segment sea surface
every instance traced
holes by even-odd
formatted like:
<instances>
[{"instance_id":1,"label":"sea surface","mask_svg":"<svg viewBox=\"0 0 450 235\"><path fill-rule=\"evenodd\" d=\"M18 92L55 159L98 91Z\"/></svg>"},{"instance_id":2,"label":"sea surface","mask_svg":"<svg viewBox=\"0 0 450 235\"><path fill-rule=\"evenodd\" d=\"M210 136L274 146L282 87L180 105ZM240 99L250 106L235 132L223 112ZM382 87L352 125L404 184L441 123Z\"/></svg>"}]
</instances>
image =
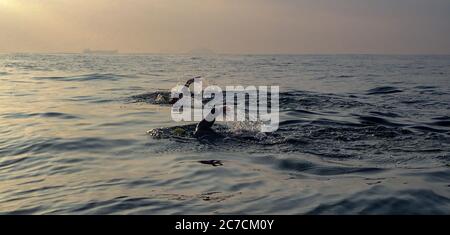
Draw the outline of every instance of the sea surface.
<instances>
[{"instance_id":1,"label":"sea surface","mask_svg":"<svg viewBox=\"0 0 450 235\"><path fill-rule=\"evenodd\" d=\"M0 214L329 214L450 214L450 56L320 55L94 55L72 54L0 54ZM217 123L216 128L229 138L204 143L191 136L195 123L171 121L170 106L141 98L158 91L166 91L194 76L202 76L205 85L276 85L280 86L280 128L274 133L256 133L251 123ZM164 134L157 136L148 134L148 130L159 130Z\"/></svg>"}]
</instances>

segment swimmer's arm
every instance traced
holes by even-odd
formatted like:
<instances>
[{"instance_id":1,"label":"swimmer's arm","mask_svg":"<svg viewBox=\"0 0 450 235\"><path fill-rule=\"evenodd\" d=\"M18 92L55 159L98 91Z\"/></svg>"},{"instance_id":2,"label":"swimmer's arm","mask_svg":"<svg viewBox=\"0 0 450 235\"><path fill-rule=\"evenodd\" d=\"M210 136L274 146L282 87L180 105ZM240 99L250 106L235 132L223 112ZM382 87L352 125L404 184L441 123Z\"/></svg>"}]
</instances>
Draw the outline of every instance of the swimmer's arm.
<instances>
[{"instance_id":1,"label":"swimmer's arm","mask_svg":"<svg viewBox=\"0 0 450 235\"><path fill-rule=\"evenodd\" d=\"M191 84L196 80L194 79L202 78L200 77L196 77L189 79L184 86L188 88L189 88Z\"/></svg>"}]
</instances>

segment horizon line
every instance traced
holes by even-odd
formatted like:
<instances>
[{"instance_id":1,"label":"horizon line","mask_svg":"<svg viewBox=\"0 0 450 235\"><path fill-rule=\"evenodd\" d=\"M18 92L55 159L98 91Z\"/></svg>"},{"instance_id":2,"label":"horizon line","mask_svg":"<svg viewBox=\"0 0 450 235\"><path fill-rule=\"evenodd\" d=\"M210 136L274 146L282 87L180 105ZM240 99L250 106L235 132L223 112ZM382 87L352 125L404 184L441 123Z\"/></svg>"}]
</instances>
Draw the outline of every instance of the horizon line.
<instances>
[{"instance_id":1,"label":"horizon line","mask_svg":"<svg viewBox=\"0 0 450 235\"><path fill-rule=\"evenodd\" d=\"M200 53L178 52L123 52L117 51L117 53L105 54L89 54L81 52L31 52L33 51L25 52L4 52L0 51L0 54L62 54L85 55L92 55L90 56L99 55L109 56L134 55L181 55L204 56L226 55L247 56L254 56L263 55L267 56L274 55L300 56L301 55L305 56L310 55L374 55L405 56L450 56L450 53L444 52L446 53L382 53L374 52L376 53L358 52L343 52L327 53L323 52L309 53L294 52L294 53L267 52L247 53L216 52L212 53Z\"/></svg>"}]
</instances>

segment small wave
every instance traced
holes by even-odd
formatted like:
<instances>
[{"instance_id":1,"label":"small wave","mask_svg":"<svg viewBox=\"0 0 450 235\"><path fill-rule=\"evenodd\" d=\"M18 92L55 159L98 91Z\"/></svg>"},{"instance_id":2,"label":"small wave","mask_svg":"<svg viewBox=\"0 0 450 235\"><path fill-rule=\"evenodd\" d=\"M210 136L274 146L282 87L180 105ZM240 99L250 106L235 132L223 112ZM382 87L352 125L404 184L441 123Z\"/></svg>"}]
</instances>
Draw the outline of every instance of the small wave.
<instances>
[{"instance_id":1,"label":"small wave","mask_svg":"<svg viewBox=\"0 0 450 235\"><path fill-rule=\"evenodd\" d=\"M391 112L384 112L376 111L372 111L369 113L381 116L394 118L398 117L402 117L399 114Z\"/></svg>"},{"instance_id":2,"label":"small wave","mask_svg":"<svg viewBox=\"0 0 450 235\"><path fill-rule=\"evenodd\" d=\"M446 130L438 129L434 128L424 125L414 125L410 127L413 129L419 130L425 132L429 132L444 133L448 131Z\"/></svg>"},{"instance_id":3,"label":"small wave","mask_svg":"<svg viewBox=\"0 0 450 235\"><path fill-rule=\"evenodd\" d=\"M330 166L318 165L311 162L290 159L286 159L279 162L278 167L283 170L292 170L300 172L305 173L316 175L331 175L354 174L358 173L365 174L376 173L384 171L383 169L379 168L364 168L352 167Z\"/></svg>"},{"instance_id":4,"label":"small wave","mask_svg":"<svg viewBox=\"0 0 450 235\"><path fill-rule=\"evenodd\" d=\"M1 116L4 118L11 119L16 119L31 118L35 117L50 118L69 119L79 119L80 117L74 115L57 112L47 112L43 113L7 113Z\"/></svg>"},{"instance_id":5,"label":"small wave","mask_svg":"<svg viewBox=\"0 0 450 235\"><path fill-rule=\"evenodd\" d=\"M372 95L387 94L397 93L404 92L400 89L395 87L387 86L382 86L384 87L379 87L368 90L366 94L368 95Z\"/></svg>"},{"instance_id":6,"label":"small wave","mask_svg":"<svg viewBox=\"0 0 450 235\"><path fill-rule=\"evenodd\" d=\"M336 77L340 78L352 78L355 76L351 75L340 75Z\"/></svg>"},{"instance_id":7,"label":"small wave","mask_svg":"<svg viewBox=\"0 0 450 235\"><path fill-rule=\"evenodd\" d=\"M48 118L52 118L69 119L79 119L79 117L77 116L63 113L55 112L48 112L44 113L40 113L39 116L41 117Z\"/></svg>"},{"instance_id":8,"label":"small wave","mask_svg":"<svg viewBox=\"0 0 450 235\"><path fill-rule=\"evenodd\" d=\"M1 162L0 160L0 168L3 169L10 166L14 165L27 159L26 157L22 157L20 158L8 159L4 160L3 157Z\"/></svg>"},{"instance_id":9,"label":"small wave","mask_svg":"<svg viewBox=\"0 0 450 235\"><path fill-rule=\"evenodd\" d=\"M439 116L441 117L435 117L431 119L438 120L450 120L450 116Z\"/></svg>"},{"instance_id":10,"label":"small wave","mask_svg":"<svg viewBox=\"0 0 450 235\"><path fill-rule=\"evenodd\" d=\"M448 214L448 209L450 205L450 199L431 190L397 190L393 191L383 186L375 185L370 188L370 189L355 193L346 198L336 202L326 203L320 205L308 212L308 214Z\"/></svg>"},{"instance_id":11,"label":"small wave","mask_svg":"<svg viewBox=\"0 0 450 235\"><path fill-rule=\"evenodd\" d=\"M419 104L420 105L425 105L429 102L427 100L415 99L414 98L407 100L399 102L401 103L409 105Z\"/></svg>"},{"instance_id":12,"label":"small wave","mask_svg":"<svg viewBox=\"0 0 450 235\"><path fill-rule=\"evenodd\" d=\"M320 119L319 119L311 121L311 124L321 126L330 126L334 127L339 126L344 126L359 127L363 127L367 125L351 122L350 121L334 120L322 118Z\"/></svg>"},{"instance_id":13,"label":"small wave","mask_svg":"<svg viewBox=\"0 0 450 235\"><path fill-rule=\"evenodd\" d=\"M429 125L436 126L446 127L450 127L450 120L445 120L447 121L442 120L444 121L438 121L430 123L429 124Z\"/></svg>"},{"instance_id":14,"label":"small wave","mask_svg":"<svg viewBox=\"0 0 450 235\"><path fill-rule=\"evenodd\" d=\"M7 155L13 156L17 156L23 154L33 154L53 152L57 152L80 151L80 150L87 151L102 151L116 147L121 146L126 146L131 145L132 141L128 139L116 139L96 138L90 137L88 138L76 138L72 139L58 138L38 138L25 142L12 144L8 146L3 146L1 153Z\"/></svg>"},{"instance_id":15,"label":"small wave","mask_svg":"<svg viewBox=\"0 0 450 235\"><path fill-rule=\"evenodd\" d=\"M441 182L446 183L450 182L450 171L446 170L444 171L437 171L425 173L426 176L428 181L431 182Z\"/></svg>"},{"instance_id":16,"label":"small wave","mask_svg":"<svg viewBox=\"0 0 450 235\"><path fill-rule=\"evenodd\" d=\"M34 79L39 80L43 80L62 81L117 81L122 79L125 78L132 77L128 75L108 74L100 74L94 73L96 74L90 74L75 76L54 77L34 77Z\"/></svg>"},{"instance_id":17,"label":"small wave","mask_svg":"<svg viewBox=\"0 0 450 235\"><path fill-rule=\"evenodd\" d=\"M8 212L6 212L6 214L11 215L29 215L37 213L46 209L45 207L41 206L33 206L35 207L31 207L23 209L16 210Z\"/></svg>"},{"instance_id":18,"label":"small wave","mask_svg":"<svg viewBox=\"0 0 450 235\"><path fill-rule=\"evenodd\" d=\"M100 103L107 103L115 101L111 99L102 99L98 97L90 96L73 96L75 97L70 97L62 99L65 101L76 102L84 102L97 104Z\"/></svg>"},{"instance_id":19,"label":"small wave","mask_svg":"<svg viewBox=\"0 0 450 235\"><path fill-rule=\"evenodd\" d=\"M318 94L309 92L296 91L292 92L286 92L280 93L280 108L288 110L303 110L307 109L308 111L313 109L316 110L325 110L330 111L330 109L349 109L359 107L367 106L371 106L371 104L361 102L354 99L358 97L344 97L336 95L324 94Z\"/></svg>"},{"instance_id":20,"label":"small wave","mask_svg":"<svg viewBox=\"0 0 450 235\"><path fill-rule=\"evenodd\" d=\"M306 110L300 109L292 109L290 110L285 110L288 111L288 115L290 113L300 114L311 115L321 115L318 113Z\"/></svg>"},{"instance_id":21,"label":"small wave","mask_svg":"<svg viewBox=\"0 0 450 235\"><path fill-rule=\"evenodd\" d=\"M404 124L396 123L387 120L387 119L379 117L372 116L356 115L361 122L362 124L369 125L377 125L394 126L398 127L402 126L406 126Z\"/></svg>"},{"instance_id":22,"label":"small wave","mask_svg":"<svg viewBox=\"0 0 450 235\"><path fill-rule=\"evenodd\" d=\"M305 123L307 121L299 120L287 120L285 121L281 121L279 124L279 126L283 126L296 125Z\"/></svg>"},{"instance_id":23,"label":"small wave","mask_svg":"<svg viewBox=\"0 0 450 235\"><path fill-rule=\"evenodd\" d=\"M417 86L413 88L415 88L421 90L426 90L435 89L438 87L432 86Z\"/></svg>"}]
</instances>

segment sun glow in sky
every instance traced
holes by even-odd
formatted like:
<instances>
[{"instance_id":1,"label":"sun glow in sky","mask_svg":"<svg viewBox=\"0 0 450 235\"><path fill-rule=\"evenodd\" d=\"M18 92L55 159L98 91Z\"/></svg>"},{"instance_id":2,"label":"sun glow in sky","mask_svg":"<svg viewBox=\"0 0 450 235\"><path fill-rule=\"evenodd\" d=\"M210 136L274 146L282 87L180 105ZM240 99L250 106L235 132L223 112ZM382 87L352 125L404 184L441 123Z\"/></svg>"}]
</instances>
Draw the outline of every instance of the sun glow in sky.
<instances>
[{"instance_id":1,"label":"sun glow in sky","mask_svg":"<svg viewBox=\"0 0 450 235\"><path fill-rule=\"evenodd\" d=\"M0 0L0 52L79 52L86 48L99 49L116 49L122 52L147 53L174 53L185 52L198 48L207 48L217 52L230 53L380 53L419 54L450 54L450 1L446 0L250 0L239 0Z\"/></svg>"},{"instance_id":2,"label":"sun glow in sky","mask_svg":"<svg viewBox=\"0 0 450 235\"><path fill-rule=\"evenodd\" d=\"M9 7L15 3L14 0L0 0L0 8L4 8Z\"/></svg>"}]
</instances>

